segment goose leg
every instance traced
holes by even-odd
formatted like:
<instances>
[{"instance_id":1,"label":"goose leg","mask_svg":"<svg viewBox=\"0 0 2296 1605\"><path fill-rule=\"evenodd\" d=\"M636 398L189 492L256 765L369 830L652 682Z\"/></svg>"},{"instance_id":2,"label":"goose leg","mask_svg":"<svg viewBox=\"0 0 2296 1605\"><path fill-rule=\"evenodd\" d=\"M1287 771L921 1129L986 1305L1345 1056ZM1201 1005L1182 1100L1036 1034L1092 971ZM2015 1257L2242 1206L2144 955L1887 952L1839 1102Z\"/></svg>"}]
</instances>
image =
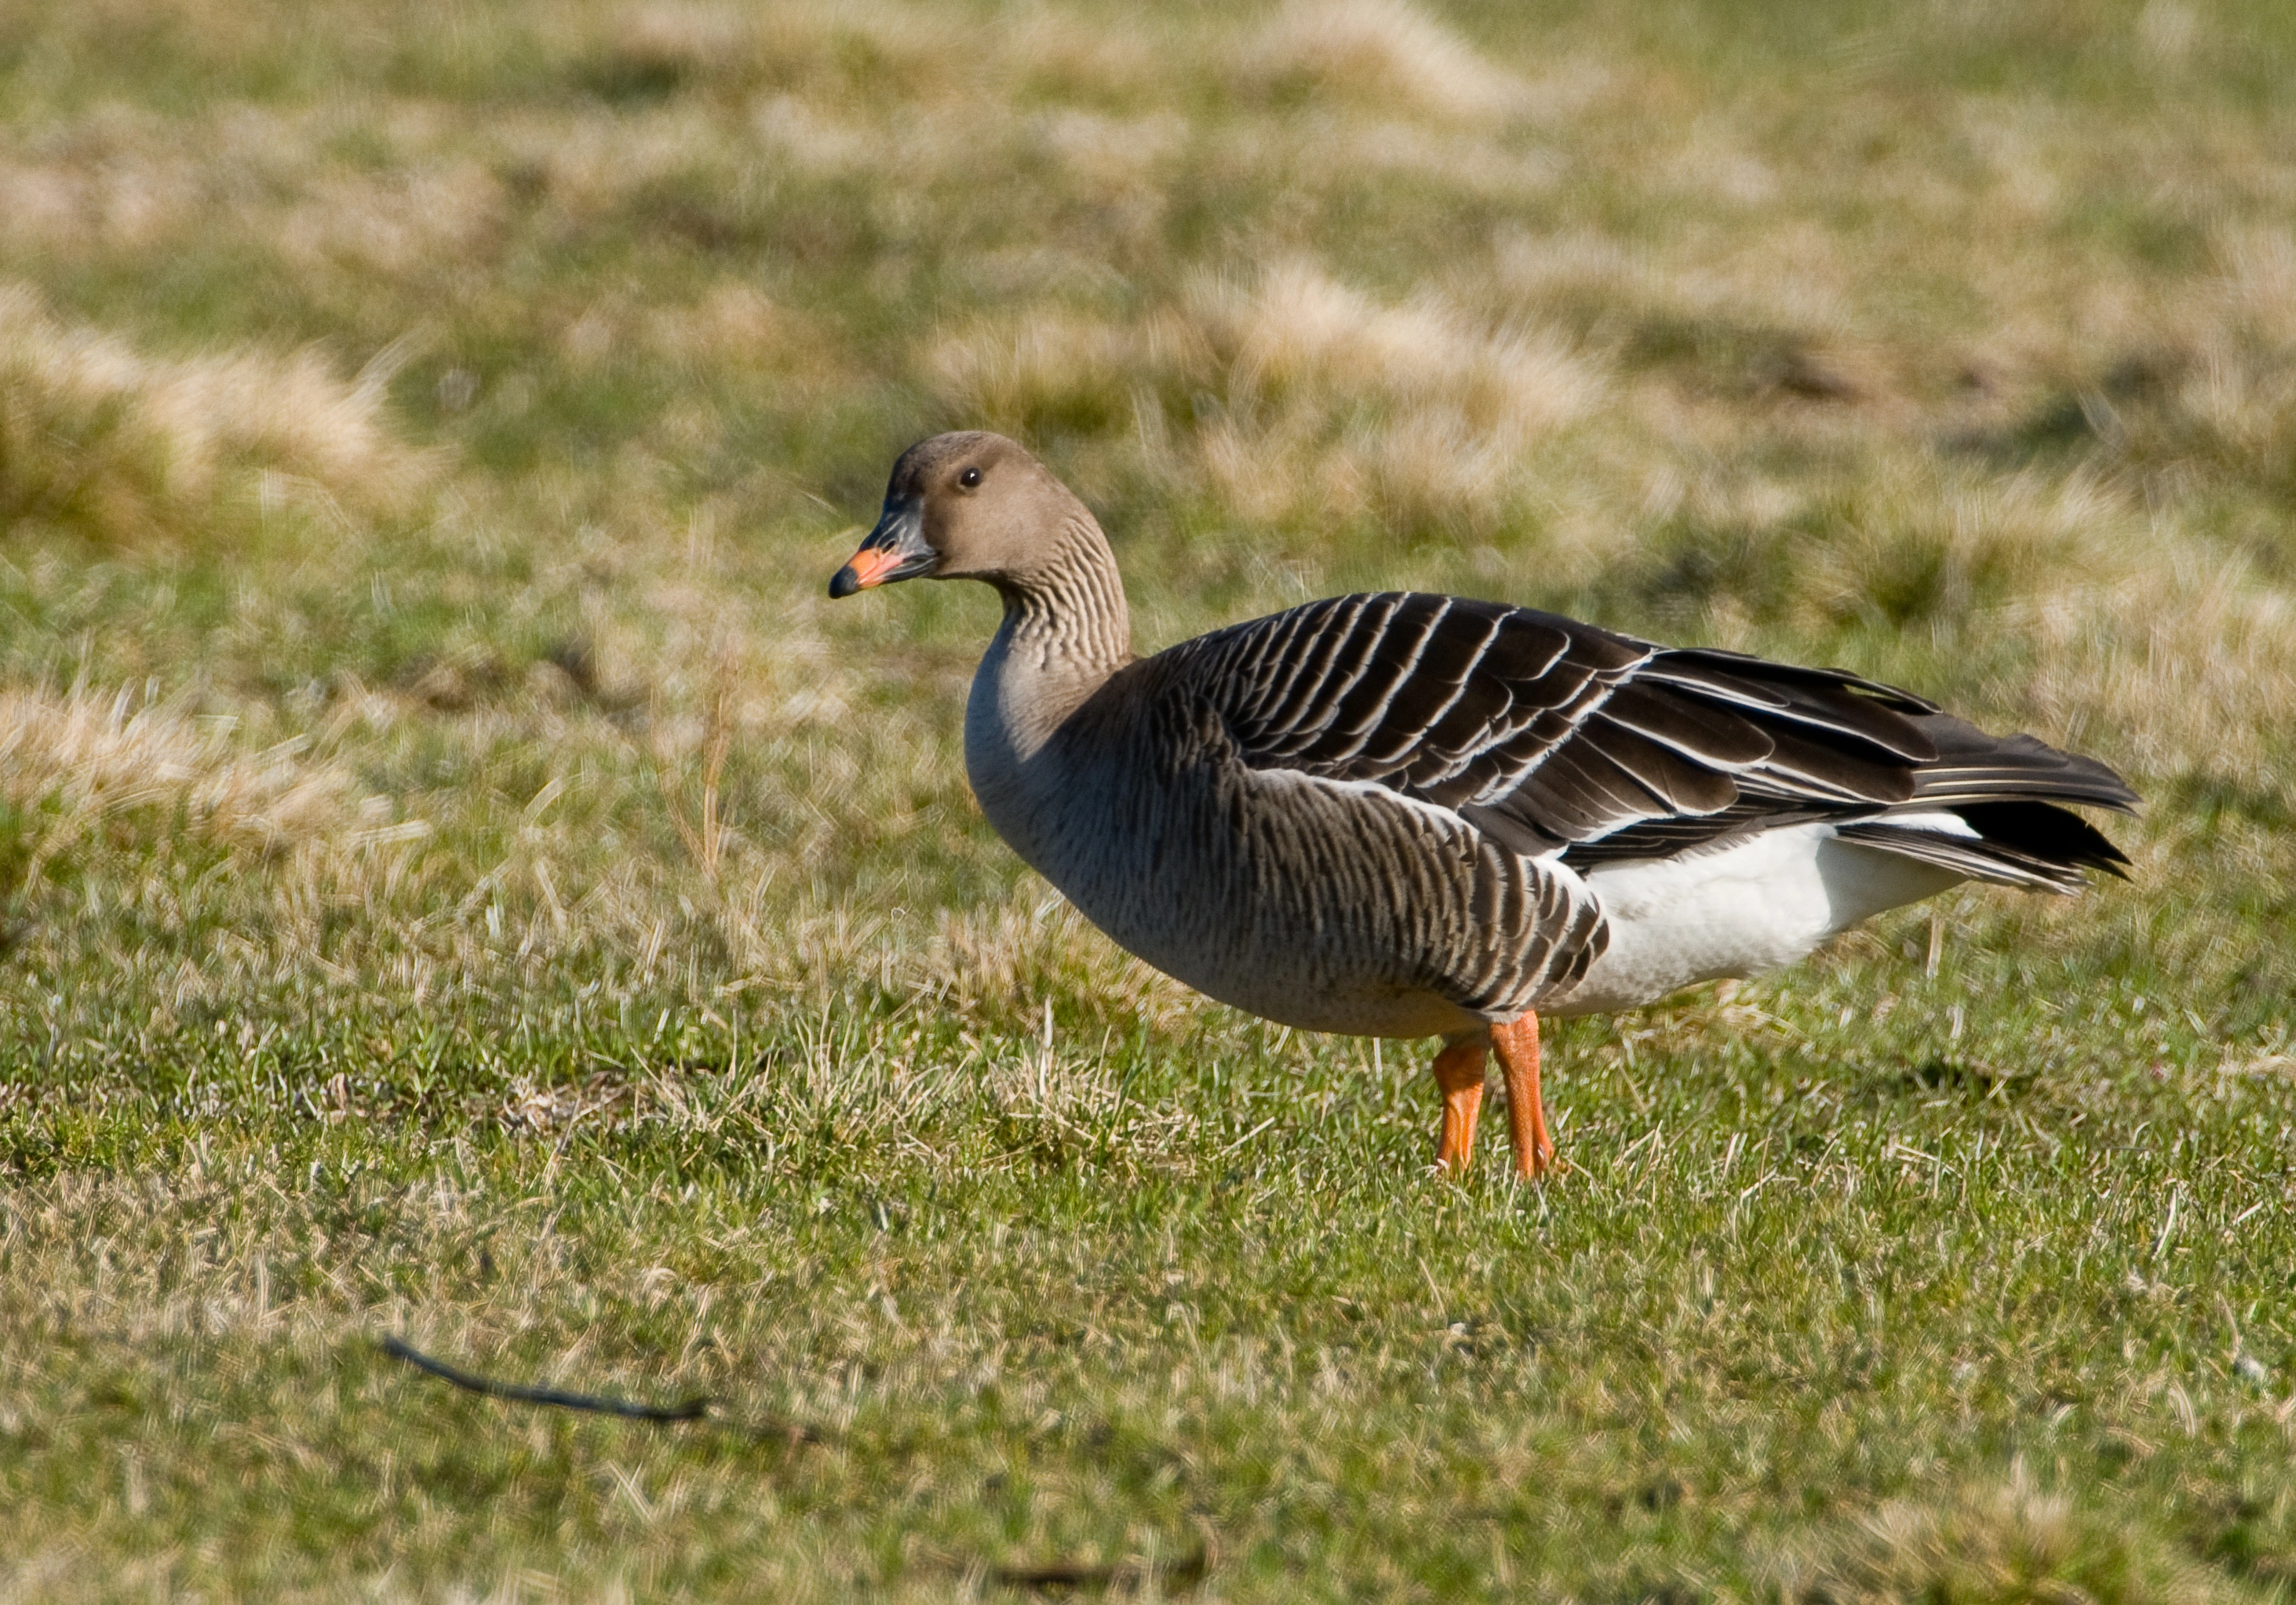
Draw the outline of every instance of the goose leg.
<instances>
[{"instance_id":1,"label":"goose leg","mask_svg":"<svg viewBox=\"0 0 2296 1605\"><path fill-rule=\"evenodd\" d=\"M1517 1172L1521 1178L1537 1179L1550 1167L1555 1148L1546 1125L1540 1086L1540 1044L1536 1014L1528 1012L1513 1023L1492 1025L1491 1036L1507 1085L1510 1129Z\"/></svg>"},{"instance_id":2,"label":"goose leg","mask_svg":"<svg viewBox=\"0 0 2296 1605\"><path fill-rule=\"evenodd\" d=\"M1486 1048L1480 1038L1448 1043L1436 1057L1432 1069L1444 1099L1438 1161L1455 1175L1463 1174L1470 1162L1485 1080Z\"/></svg>"}]
</instances>

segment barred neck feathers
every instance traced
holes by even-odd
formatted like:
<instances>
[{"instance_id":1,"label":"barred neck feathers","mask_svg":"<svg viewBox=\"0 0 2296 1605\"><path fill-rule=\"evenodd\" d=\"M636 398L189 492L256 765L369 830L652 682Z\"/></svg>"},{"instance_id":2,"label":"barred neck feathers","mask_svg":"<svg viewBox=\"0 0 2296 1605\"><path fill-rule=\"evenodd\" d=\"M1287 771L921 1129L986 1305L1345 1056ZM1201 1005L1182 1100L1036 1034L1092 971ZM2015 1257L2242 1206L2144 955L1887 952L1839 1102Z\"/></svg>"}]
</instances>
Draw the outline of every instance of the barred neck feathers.
<instances>
[{"instance_id":1,"label":"barred neck feathers","mask_svg":"<svg viewBox=\"0 0 2296 1605\"><path fill-rule=\"evenodd\" d=\"M1114 557L1096 523L1080 508L1046 536L1025 570L995 580L1004 602L1004 621L980 669L968 720L968 747L979 754L977 721L988 720L999 734L994 743L1019 760L1034 753L1087 698L1132 659L1128 608Z\"/></svg>"},{"instance_id":2,"label":"barred neck feathers","mask_svg":"<svg viewBox=\"0 0 2296 1605\"><path fill-rule=\"evenodd\" d=\"M1128 613L1118 565L1103 535L1089 514L1078 509L1046 543L1041 562L996 583L1004 601L1004 635L1048 670L1093 676L1095 684L1131 661Z\"/></svg>"}]
</instances>

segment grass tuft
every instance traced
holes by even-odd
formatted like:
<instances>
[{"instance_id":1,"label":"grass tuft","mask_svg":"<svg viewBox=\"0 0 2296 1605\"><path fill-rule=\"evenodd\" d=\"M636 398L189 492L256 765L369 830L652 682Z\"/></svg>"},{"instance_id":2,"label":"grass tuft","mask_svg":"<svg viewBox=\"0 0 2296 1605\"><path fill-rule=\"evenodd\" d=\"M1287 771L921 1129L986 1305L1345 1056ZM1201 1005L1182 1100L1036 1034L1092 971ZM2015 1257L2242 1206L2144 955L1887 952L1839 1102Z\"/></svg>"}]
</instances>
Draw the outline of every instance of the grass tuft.
<instances>
[{"instance_id":1,"label":"grass tuft","mask_svg":"<svg viewBox=\"0 0 2296 1605\"><path fill-rule=\"evenodd\" d=\"M258 753L237 750L229 717L196 721L165 707L137 705L127 691L102 698L82 686L61 696L29 687L0 693L0 786L20 819L37 817L42 825L32 853L36 863L53 857L111 822L139 815L165 826L178 825L222 844L243 844L270 852L371 828L375 810L361 806L353 778L341 766L311 760L307 738L291 738Z\"/></svg>"},{"instance_id":2,"label":"grass tuft","mask_svg":"<svg viewBox=\"0 0 2296 1605\"><path fill-rule=\"evenodd\" d=\"M58 525L104 544L193 534L229 505L299 499L386 511L404 508L430 473L430 461L397 435L383 411L397 353L385 351L347 383L311 350L283 357L243 350L183 358L153 358L113 335L56 318L32 288L0 285L0 460L5 463L0 520Z\"/></svg>"},{"instance_id":3,"label":"grass tuft","mask_svg":"<svg viewBox=\"0 0 2296 1605\"><path fill-rule=\"evenodd\" d=\"M1785 1576L1781 1592L1788 1600L1850 1602L1944 1600L1988 1605L2046 1599L2094 1601L2099 1605L2198 1605L2234 1597L2209 1570L2160 1543L2159 1536L2083 1510L2070 1495L2041 1491L2021 1463L2005 1484L1966 1490L1943 1502L1893 1502L1860 1520L1831 1554Z\"/></svg>"},{"instance_id":4,"label":"grass tuft","mask_svg":"<svg viewBox=\"0 0 2296 1605\"><path fill-rule=\"evenodd\" d=\"M1602 370L1551 331L1521 325L1488 325L1437 298L1384 305L1301 259L1259 271L1243 283L1205 275L1170 303L1122 325L1077 315L1032 314L1013 328L977 327L947 338L933 355L934 380L948 409L1039 440L1129 439L1166 491L1193 496L1260 524L1373 519L1406 529L1488 527L1517 513L1531 492L1538 445L1595 406L1604 392Z\"/></svg>"},{"instance_id":5,"label":"grass tuft","mask_svg":"<svg viewBox=\"0 0 2296 1605\"><path fill-rule=\"evenodd\" d=\"M1247 74L1282 94L1308 89L1451 117L1475 119L1505 115L1523 106L1527 92L1521 78L1487 60L1444 22L1406 0L1287 0L1251 42L1245 58Z\"/></svg>"}]
</instances>

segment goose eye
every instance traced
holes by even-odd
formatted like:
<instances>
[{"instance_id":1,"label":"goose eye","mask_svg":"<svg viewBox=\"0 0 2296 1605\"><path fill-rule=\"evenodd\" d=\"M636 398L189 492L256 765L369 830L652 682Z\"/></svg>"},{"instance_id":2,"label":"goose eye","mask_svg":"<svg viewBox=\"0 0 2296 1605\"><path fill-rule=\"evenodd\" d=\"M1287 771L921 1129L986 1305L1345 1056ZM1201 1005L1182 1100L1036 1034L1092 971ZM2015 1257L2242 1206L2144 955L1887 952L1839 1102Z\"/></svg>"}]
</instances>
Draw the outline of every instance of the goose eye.
<instances>
[{"instance_id":1,"label":"goose eye","mask_svg":"<svg viewBox=\"0 0 2296 1605\"><path fill-rule=\"evenodd\" d=\"M977 487L981 482L982 476L980 468L973 466L968 466L962 471L958 477L958 482L963 488L970 489Z\"/></svg>"}]
</instances>

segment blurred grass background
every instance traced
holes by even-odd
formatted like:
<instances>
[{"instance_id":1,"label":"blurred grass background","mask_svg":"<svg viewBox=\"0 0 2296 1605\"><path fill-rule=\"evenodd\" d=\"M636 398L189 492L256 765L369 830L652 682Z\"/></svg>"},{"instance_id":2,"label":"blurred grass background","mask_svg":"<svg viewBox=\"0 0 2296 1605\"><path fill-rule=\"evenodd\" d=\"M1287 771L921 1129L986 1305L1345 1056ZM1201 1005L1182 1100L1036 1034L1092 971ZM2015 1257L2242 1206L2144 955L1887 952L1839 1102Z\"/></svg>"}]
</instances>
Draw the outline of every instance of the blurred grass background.
<instances>
[{"instance_id":1,"label":"blurred grass background","mask_svg":"<svg viewBox=\"0 0 2296 1605\"><path fill-rule=\"evenodd\" d=\"M2296 662L2296 12L2220 0L1475 5L775 4L0 0L0 1598L947 1598L998 1592L996 1566L1112 1565L1117 1588L1219 1597L2094 1601L2285 1598L2296 1576L2291 735ZM1542 1193L1436 1183L1422 1055L1279 1032L1200 1001L1108 949L988 835L966 794L955 737L993 597L925 586L832 607L824 595L906 443L953 425L1018 434L1100 510L1127 571L1142 649L1318 594L1414 585L1570 610L1636 632L1846 665L2113 761L2147 793L2133 884L2063 903L1971 891L1884 921L1790 975L1560 1033L1550 1089L1571 1173ZM373 1354L382 1330L493 1369L817 1423L827 1447L528 1415L447 1393Z\"/></svg>"}]
</instances>

